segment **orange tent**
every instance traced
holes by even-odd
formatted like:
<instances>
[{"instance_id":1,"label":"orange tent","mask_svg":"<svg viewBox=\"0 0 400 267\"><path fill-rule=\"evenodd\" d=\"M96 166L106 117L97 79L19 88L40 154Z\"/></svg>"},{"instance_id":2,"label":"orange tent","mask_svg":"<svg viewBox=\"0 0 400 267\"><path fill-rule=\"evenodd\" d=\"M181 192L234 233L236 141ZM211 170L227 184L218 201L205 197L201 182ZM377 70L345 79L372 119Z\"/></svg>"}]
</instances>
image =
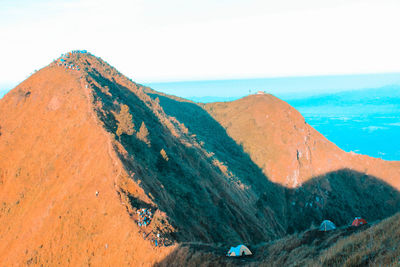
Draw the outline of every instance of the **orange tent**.
<instances>
[{"instance_id":1,"label":"orange tent","mask_svg":"<svg viewBox=\"0 0 400 267\"><path fill-rule=\"evenodd\" d=\"M352 223L352 226L356 226L357 227L362 225L367 224L367 221L360 217L356 217Z\"/></svg>"}]
</instances>

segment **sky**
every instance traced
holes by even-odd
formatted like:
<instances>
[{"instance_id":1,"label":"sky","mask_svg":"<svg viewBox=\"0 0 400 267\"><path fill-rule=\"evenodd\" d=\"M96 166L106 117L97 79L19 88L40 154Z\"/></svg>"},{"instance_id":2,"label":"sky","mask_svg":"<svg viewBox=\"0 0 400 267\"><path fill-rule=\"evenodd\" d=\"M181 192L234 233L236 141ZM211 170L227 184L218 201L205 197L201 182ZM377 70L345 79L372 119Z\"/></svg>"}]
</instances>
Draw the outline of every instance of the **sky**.
<instances>
[{"instance_id":1,"label":"sky","mask_svg":"<svg viewBox=\"0 0 400 267\"><path fill-rule=\"evenodd\" d=\"M0 0L0 89L21 82L36 70L45 66L62 53L76 49L85 49L108 62L130 78L141 83L219 79L350 74L400 72L400 36L397 29L400 24L400 1L396 0L278 0L204 0L200 1L184 0L50 0Z\"/></svg>"}]
</instances>

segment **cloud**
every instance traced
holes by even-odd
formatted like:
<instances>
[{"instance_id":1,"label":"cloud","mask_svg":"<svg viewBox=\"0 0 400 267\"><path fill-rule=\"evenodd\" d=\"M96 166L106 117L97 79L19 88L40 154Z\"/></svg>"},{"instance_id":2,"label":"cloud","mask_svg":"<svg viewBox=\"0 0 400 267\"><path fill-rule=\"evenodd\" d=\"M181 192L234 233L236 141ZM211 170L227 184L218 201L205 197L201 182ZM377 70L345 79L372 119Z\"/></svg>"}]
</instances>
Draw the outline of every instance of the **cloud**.
<instances>
[{"instance_id":1,"label":"cloud","mask_svg":"<svg viewBox=\"0 0 400 267\"><path fill-rule=\"evenodd\" d=\"M385 130L389 129L387 127L377 126L370 126L366 127L363 127L362 130L370 132L372 132L380 130Z\"/></svg>"},{"instance_id":2,"label":"cloud","mask_svg":"<svg viewBox=\"0 0 400 267\"><path fill-rule=\"evenodd\" d=\"M400 126L400 122L395 122L397 123L389 123L385 125L392 126Z\"/></svg>"}]
</instances>

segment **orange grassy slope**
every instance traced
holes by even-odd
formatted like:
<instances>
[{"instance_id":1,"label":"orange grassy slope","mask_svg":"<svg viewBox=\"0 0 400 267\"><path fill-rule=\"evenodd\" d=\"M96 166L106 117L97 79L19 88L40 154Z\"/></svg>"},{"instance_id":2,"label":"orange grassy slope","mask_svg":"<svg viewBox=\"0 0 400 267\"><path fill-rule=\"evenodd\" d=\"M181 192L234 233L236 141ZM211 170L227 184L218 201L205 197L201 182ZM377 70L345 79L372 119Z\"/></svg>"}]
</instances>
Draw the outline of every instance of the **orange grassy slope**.
<instances>
[{"instance_id":1,"label":"orange grassy slope","mask_svg":"<svg viewBox=\"0 0 400 267\"><path fill-rule=\"evenodd\" d=\"M225 128L230 136L238 143L242 145L251 158L271 180L280 184L291 187L297 187L313 177L322 175L329 172L347 168L380 178L400 190L400 162L391 162L352 153L347 153L340 149L309 125L305 121L299 112L285 102L269 94L253 95L232 102L220 102L207 104L203 107Z\"/></svg>"},{"instance_id":2,"label":"orange grassy slope","mask_svg":"<svg viewBox=\"0 0 400 267\"><path fill-rule=\"evenodd\" d=\"M121 190L119 185L127 175L112 147L111 140L109 136L99 123L91 106L92 98L79 71L69 71L57 66L50 66L43 69L19 85L0 101L0 123L1 127L0 146L0 238L0 262L4 266L34 264L47 266L60 264L65 266L94 265L132 265L149 264L163 257L168 249L160 250L155 248L140 235L137 226L130 217L117 192ZM146 196L139 187L132 185L140 195ZM100 192L96 198L96 191Z\"/></svg>"}]
</instances>

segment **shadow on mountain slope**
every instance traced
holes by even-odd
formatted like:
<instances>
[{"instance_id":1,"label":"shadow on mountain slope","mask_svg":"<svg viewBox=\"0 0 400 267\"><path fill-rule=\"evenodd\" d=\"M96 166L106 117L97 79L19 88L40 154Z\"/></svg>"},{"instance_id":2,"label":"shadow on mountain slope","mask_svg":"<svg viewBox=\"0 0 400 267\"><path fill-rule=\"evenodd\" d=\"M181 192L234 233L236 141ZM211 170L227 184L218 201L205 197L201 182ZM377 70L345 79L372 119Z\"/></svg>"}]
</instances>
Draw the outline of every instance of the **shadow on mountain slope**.
<instances>
[{"instance_id":1,"label":"shadow on mountain slope","mask_svg":"<svg viewBox=\"0 0 400 267\"><path fill-rule=\"evenodd\" d=\"M363 216L370 220L382 219L398 211L400 202L399 192L378 178L348 169L344 169L328 173L310 180L298 188L292 189L271 182L243 150L226 132L224 128L199 106L191 102L177 100L152 91L145 93L146 88L108 75L106 71L93 70L88 72L88 80L93 91L95 109L104 126L114 137L114 146L125 168L131 175L126 179L132 179L143 188L149 199L141 199L132 192L126 192L133 210L141 207L145 204L155 210L160 210L164 215L159 218L154 230L166 237L181 242L200 242L229 244L242 242L254 244L278 238L288 233L304 230L326 218L330 219L340 225L356 216ZM132 126L131 132L119 133L124 106ZM146 143L140 135L142 123L147 127ZM380 207L371 212L372 207Z\"/></svg>"},{"instance_id":2,"label":"shadow on mountain slope","mask_svg":"<svg viewBox=\"0 0 400 267\"><path fill-rule=\"evenodd\" d=\"M308 183L296 189L288 189L288 202L292 201L296 204L288 208L289 231L295 232L278 240L259 243L233 242L225 244L183 243L178 246L163 260L154 266L283 266L374 266L373 262L382 264L386 266L398 262L400 255L399 239L400 239L398 222L400 206L400 193L380 179L347 169L344 169L311 179ZM254 254L252 257L238 258L232 258L224 256L230 247L241 243L246 244ZM338 226L337 230L326 232L320 232L317 228L323 219L330 219ZM360 216L366 219L370 224L359 227L349 227L356 216ZM379 221L398 212L396 215L380 223ZM304 205L300 203L309 203Z\"/></svg>"},{"instance_id":3,"label":"shadow on mountain slope","mask_svg":"<svg viewBox=\"0 0 400 267\"><path fill-rule=\"evenodd\" d=\"M241 145L236 143L227 133L225 129L206 111L201 107L194 103L187 101L181 101L175 100L170 97L159 94L148 94L153 98L159 98L159 102L166 114L174 117L184 124L188 128L191 133L196 135L196 137L208 151L215 153L216 157L222 160L226 165L234 174L247 182L251 183L255 190L259 190L260 193L265 193L265 186L273 186L275 191L278 186L270 181L258 166L252 161L250 157L243 149Z\"/></svg>"},{"instance_id":4,"label":"shadow on mountain slope","mask_svg":"<svg viewBox=\"0 0 400 267\"><path fill-rule=\"evenodd\" d=\"M340 224L345 224L349 217L362 216L369 220L381 219L391 215L400 209L400 198L397 190L379 178L349 169L340 169L310 179L301 186L293 189L285 188L284 202L279 204L287 206L281 208L284 212L284 224L287 234L296 231L301 231L308 228L313 224L319 224L323 218L330 219ZM158 97L161 105L166 113L175 117L186 125L191 132L197 135L200 140L204 140L205 146L211 151L215 152L218 157L227 163L228 168L245 177L250 174L256 182L267 178L263 173L257 172L250 173L245 171L253 169L260 170L251 160L248 154L243 151L242 147L238 144L227 134L225 129L201 107L194 103L157 93L158 94L150 94L153 98ZM271 202L270 193L265 192L266 184L262 186L257 186L259 197L257 204L259 208ZM281 186L267 181L268 187L280 190ZM295 226L290 222L296 221Z\"/></svg>"},{"instance_id":5,"label":"shadow on mountain slope","mask_svg":"<svg viewBox=\"0 0 400 267\"><path fill-rule=\"evenodd\" d=\"M362 173L349 169L341 169L343 170L334 171L311 179L300 187L287 190L288 215L288 219L292 222L288 228L288 234L297 231L301 231L314 225L318 225L324 219L328 219L335 222L338 225L346 225L353 217L362 217L370 221L380 220L392 215L400 210L400 195L399 191L379 178Z\"/></svg>"},{"instance_id":6,"label":"shadow on mountain slope","mask_svg":"<svg viewBox=\"0 0 400 267\"><path fill-rule=\"evenodd\" d=\"M242 169L239 176L213 152L204 147L185 129L185 125L165 114L158 102L152 100L145 94L141 94L141 87L135 91L106 77L98 72L91 72L89 77L97 113L107 130L114 135L116 149L122 162L135 181L141 186L156 205L155 209L159 209L168 216L163 219L171 224L174 230L169 232L161 226L157 230L169 238L180 241L226 242L230 240L256 242L267 239L274 239L285 233L285 227L280 222L285 213L280 204L284 201L284 191L282 187L273 185L248 158L240 164L239 159L246 159L244 152L232 140L228 142L230 151L236 155L235 171L244 165L247 169ZM117 134L118 122L115 118L121 109L121 105L126 105L129 109L136 133L142 122L147 126L149 145L138 138L137 134ZM269 202L260 210L258 206L259 192L269 192ZM135 203L143 203L133 195L129 195L133 208L141 208ZM219 132L215 135L222 136L224 130L221 126ZM166 153L166 157L161 154L162 149ZM227 154L223 158L228 158Z\"/></svg>"}]
</instances>

